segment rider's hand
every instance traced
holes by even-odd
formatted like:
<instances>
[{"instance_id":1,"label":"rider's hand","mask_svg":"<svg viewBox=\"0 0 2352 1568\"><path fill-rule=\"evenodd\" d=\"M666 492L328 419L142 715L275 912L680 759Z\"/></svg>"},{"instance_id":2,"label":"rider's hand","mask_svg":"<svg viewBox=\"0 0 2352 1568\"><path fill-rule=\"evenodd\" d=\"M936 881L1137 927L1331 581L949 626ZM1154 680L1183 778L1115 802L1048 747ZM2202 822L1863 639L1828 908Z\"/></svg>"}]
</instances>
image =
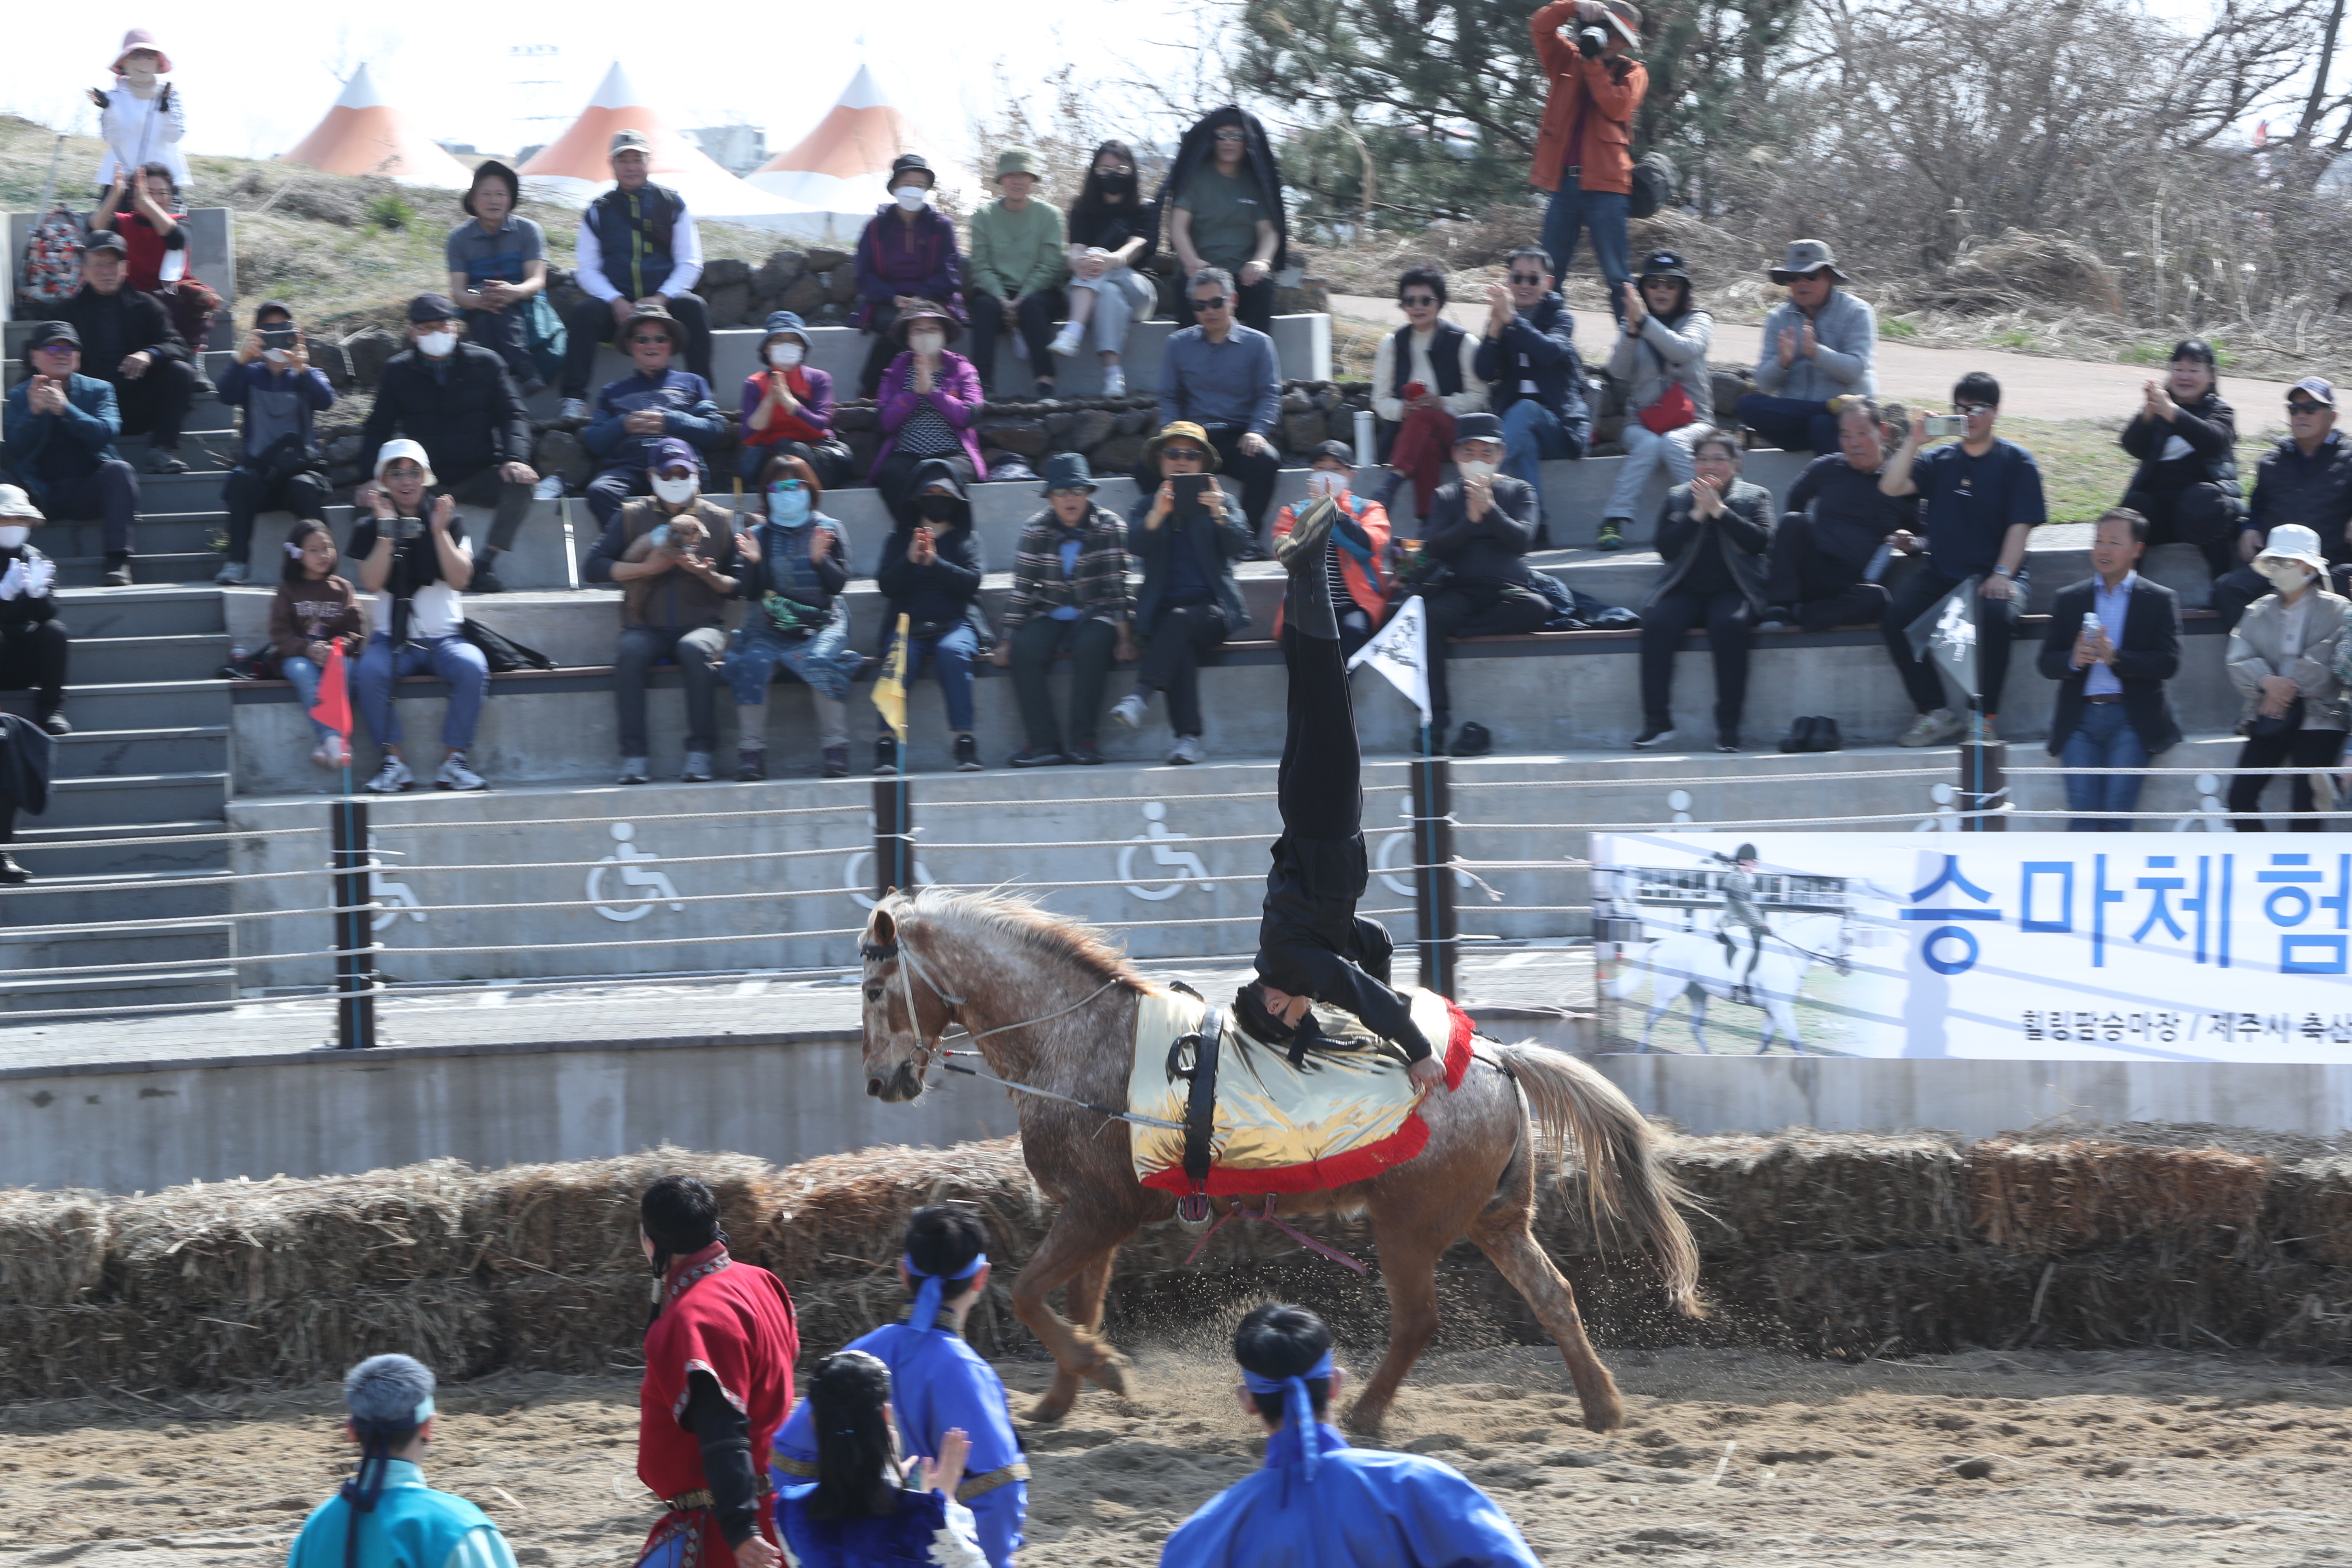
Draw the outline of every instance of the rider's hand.
<instances>
[{"instance_id":1,"label":"rider's hand","mask_svg":"<svg viewBox=\"0 0 2352 1568\"><path fill-rule=\"evenodd\" d=\"M1409 1068L1409 1078L1421 1089L1424 1090L1444 1086L1444 1069L1433 1054L1412 1063Z\"/></svg>"}]
</instances>

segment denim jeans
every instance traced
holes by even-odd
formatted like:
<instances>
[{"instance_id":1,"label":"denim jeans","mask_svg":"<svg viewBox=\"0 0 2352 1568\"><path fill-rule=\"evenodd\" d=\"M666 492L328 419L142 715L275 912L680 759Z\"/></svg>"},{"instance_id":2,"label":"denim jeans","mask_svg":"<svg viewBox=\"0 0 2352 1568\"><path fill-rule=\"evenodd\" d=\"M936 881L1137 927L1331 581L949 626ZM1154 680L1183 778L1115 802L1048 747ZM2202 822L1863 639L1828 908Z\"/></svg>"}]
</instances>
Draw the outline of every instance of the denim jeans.
<instances>
[{"instance_id":1,"label":"denim jeans","mask_svg":"<svg viewBox=\"0 0 2352 1568\"><path fill-rule=\"evenodd\" d=\"M1537 494L1541 516L1542 487L1540 462L1581 457L1582 448L1559 416L1533 396L1522 396L1511 404L1502 416L1506 457L1501 465L1502 471L1528 482Z\"/></svg>"},{"instance_id":2,"label":"denim jeans","mask_svg":"<svg viewBox=\"0 0 2352 1568\"><path fill-rule=\"evenodd\" d=\"M1629 195L1620 193L1579 190L1565 179L1548 205L1542 229L1542 246L1551 258L1563 289L1570 273L1580 231L1589 234L1613 314L1622 319L1623 305L1621 287L1631 280L1628 226Z\"/></svg>"},{"instance_id":3,"label":"denim jeans","mask_svg":"<svg viewBox=\"0 0 2352 1568\"><path fill-rule=\"evenodd\" d=\"M2150 754L2129 722L2123 703L2084 703L2076 730L2064 741L2060 759L2067 768L2136 767L2147 763ZM2074 815L2069 832L2130 831L2142 826L2133 819L2105 817L2098 813L2136 811L2145 778L2137 774L2068 774L2064 780L2068 806Z\"/></svg>"},{"instance_id":4,"label":"denim jeans","mask_svg":"<svg viewBox=\"0 0 2352 1568\"><path fill-rule=\"evenodd\" d=\"M317 702L323 674L321 668L305 656L291 656L281 660L280 673L295 689L300 709L320 741L337 733L331 728L309 716Z\"/></svg>"},{"instance_id":5,"label":"denim jeans","mask_svg":"<svg viewBox=\"0 0 2352 1568\"><path fill-rule=\"evenodd\" d=\"M1820 456L1839 451L1837 419L1827 412L1826 399L1811 401L1755 394L1741 395L1735 408L1738 419L1785 451L1809 450Z\"/></svg>"},{"instance_id":6,"label":"denim jeans","mask_svg":"<svg viewBox=\"0 0 2352 1568\"><path fill-rule=\"evenodd\" d=\"M974 724L972 667L979 654L977 632L967 621L934 638L910 637L907 677L909 686L919 676L927 661L932 665L944 698L949 729L955 733L970 732ZM895 630L885 641L882 653L886 668L896 635ZM880 726L887 733L887 722Z\"/></svg>"},{"instance_id":7,"label":"denim jeans","mask_svg":"<svg viewBox=\"0 0 2352 1568\"><path fill-rule=\"evenodd\" d=\"M1693 457L1690 442L1707 426L1696 423L1662 436L1650 429L1630 414L1618 437L1626 451L1604 515L1633 521L1652 473L1661 466L1668 472L1670 485L1688 483L1693 476Z\"/></svg>"},{"instance_id":8,"label":"denim jeans","mask_svg":"<svg viewBox=\"0 0 2352 1568\"><path fill-rule=\"evenodd\" d=\"M707 754L717 749L716 693L719 677L712 662L726 651L728 633L717 626L687 628L636 626L623 628L617 646L614 684L621 753L625 759L648 756L647 689L650 666L662 658L671 658L684 677L688 719L687 751Z\"/></svg>"},{"instance_id":9,"label":"denim jeans","mask_svg":"<svg viewBox=\"0 0 2352 1568\"><path fill-rule=\"evenodd\" d=\"M373 634L359 661L353 685L358 705L368 730L380 746L398 745L403 738L393 691L396 679L427 673L445 680L450 688L441 740L446 746L459 751L469 749L488 689L489 671L482 652L459 634L408 643L395 649L387 634Z\"/></svg>"}]
</instances>

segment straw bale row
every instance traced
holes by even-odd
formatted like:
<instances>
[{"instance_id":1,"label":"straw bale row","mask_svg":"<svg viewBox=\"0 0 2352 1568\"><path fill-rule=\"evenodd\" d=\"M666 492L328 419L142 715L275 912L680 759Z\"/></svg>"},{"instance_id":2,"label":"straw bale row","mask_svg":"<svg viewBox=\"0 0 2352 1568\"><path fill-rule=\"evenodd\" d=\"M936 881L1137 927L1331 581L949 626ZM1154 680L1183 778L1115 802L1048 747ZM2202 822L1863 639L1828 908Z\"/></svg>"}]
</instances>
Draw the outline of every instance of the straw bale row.
<instances>
[{"instance_id":1,"label":"straw bale row","mask_svg":"<svg viewBox=\"0 0 2352 1568\"><path fill-rule=\"evenodd\" d=\"M110 1200L102 1194L75 1190L50 1192L33 1189L0 1188L0 1305L57 1306L69 1304L101 1283L110 1235Z\"/></svg>"},{"instance_id":2,"label":"straw bale row","mask_svg":"<svg viewBox=\"0 0 2352 1568\"><path fill-rule=\"evenodd\" d=\"M2271 1211L2267 1217L2268 1233L2312 1261L2331 1267L2352 1267L2352 1160L2338 1157L2292 1166L2276 1173L2271 1183Z\"/></svg>"},{"instance_id":3,"label":"straw bale row","mask_svg":"<svg viewBox=\"0 0 2352 1568\"><path fill-rule=\"evenodd\" d=\"M468 1207L468 1226L478 1245L480 1264L490 1272L589 1273L603 1269L642 1268L635 1224L640 1196L653 1181L673 1172L690 1171L710 1185L720 1205L721 1221L739 1254L758 1262L772 1199L768 1189L773 1168L755 1157L731 1153L697 1153L665 1146L638 1155L587 1162L511 1166L476 1176Z\"/></svg>"},{"instance_id":4,"label":"straw bale row","mask_svg":"<svg viewBox=\"0 0 2352 1568\"><path fill-rule=\"evenodd\" d=\"M2265 1200L2273 1169L2265 1160L2217 1148L2186 1149L2087 1140L2042 1143L1990 1141L1974 1146L1969 1158L1972 1230L1984 1241L2025 1256L2043 1257L2135 1243L2188 1251L2248 1256L2260 1247Z\"/></svg>"}]
</instances>

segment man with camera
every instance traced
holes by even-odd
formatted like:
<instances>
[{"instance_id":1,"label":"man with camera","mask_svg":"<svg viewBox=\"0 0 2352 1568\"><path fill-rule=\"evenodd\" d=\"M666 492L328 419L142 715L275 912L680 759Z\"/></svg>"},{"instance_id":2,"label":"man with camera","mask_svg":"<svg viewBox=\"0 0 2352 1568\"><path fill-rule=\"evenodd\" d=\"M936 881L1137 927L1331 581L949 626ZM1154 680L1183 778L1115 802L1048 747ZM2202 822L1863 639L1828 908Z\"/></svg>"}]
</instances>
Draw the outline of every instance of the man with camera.
<instances>
[{"instance_id":1,"label":"man with camera","mask_svg":"<svg viewBox=\"0 0 2352 1568\"><path fill-rule=\"evenodd\" d=\"M1542 243L1563 281L1570 275L1580 231L1589 233L1612 312L1622 318L1622 289L1631 279L1628 212L1633 180L1632 122L1647 89L1647 69L1624 53L1640 43L1641 12L1626 0L1553 0L1534 13L1530 25L1534 47L1550 84L1530 175L1533 184L1553 192L1543 224Z\"/></svg>"},{"instance_id":2,"label":"man with camera","mask_svg":"<svg viewBox=\"0 0 2352 1568\"><path fill-rule=\"evenodd\" d=\"M446 755L432 782L436 789L479 791L486 782L467 766L466 756L488 691L489 673L485 655L465 636L462 595L475 572L474 563L450 494L439 492L428 451L415 439L384 442L368 491L370 512L352 530L345 557L358 563L358 588L373 596L369 639L351 682L361 713L384 753L381 768L363 787L374 794L398 794L413 787L416 777L404 761L393 687L404 676L431 674L447 683L448 696L442 735Z\"/></svg>"},{"instance_id":3,"label":"man with camera","mask_svg":"<svg viewBox=\"0 0 2352 1568\"><path fill-rule=\"evenodd\" d=\"M273 300L257 308L254 329L239 342L233 368L222 377L216 394L223 404L244 410L238 460L222 489L228 536L226 557L215 580L223 586L247 582L252 532L257 513L267 509L290 510L299 518L322 521L330 489L313 433L315 414L332 405L336 395L324 374L310 363L306 340L286 306Z\"/></svg>"},{"instance_id":4,"label":"man with camera","mask_svg":"<svg viewBox=\"0 0 2352 1568\"><path fill-rule=\"evenodd\" d=\"M500 592L494 563L498 554L509 548L531 506L538 476L530 462L534 447L530 421L504 363L494 351L464 342L458 310L446 295L424 294L412 300L408 313L411 348L384 363L373 407L361 435L362 460L372 468L380 462L380 448L397 432L424 447L446 495L459 504L496 507L488 544L472 570L471 592ZM355 507L372 506L375 486L364 483L353 495Z\"/></svg>"}]
</instances>

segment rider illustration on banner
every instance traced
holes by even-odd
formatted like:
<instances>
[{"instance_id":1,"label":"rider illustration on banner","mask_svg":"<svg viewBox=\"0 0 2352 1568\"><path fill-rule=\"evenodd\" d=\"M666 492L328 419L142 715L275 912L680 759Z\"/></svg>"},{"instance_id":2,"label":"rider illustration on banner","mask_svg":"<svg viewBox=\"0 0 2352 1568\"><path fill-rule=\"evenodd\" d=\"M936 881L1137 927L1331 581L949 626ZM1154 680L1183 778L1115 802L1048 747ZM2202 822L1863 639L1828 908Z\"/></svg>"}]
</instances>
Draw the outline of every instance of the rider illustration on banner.
<instances>
[{"instance_id":1,"label":"rider illustration on banner","mask_svg":"<svg viewBox=\"0 0 2352 1568\"><path fill-rule=\"evenodd\" d=\"M1730 999L1738 1005L1754 1005L1753 979L1767 938L1773 934L1756 901L1759 888L1757 877L1758 853L1753 843L1742 843L1729 858L1717 853L1712 857L1727 868L1717 879L1723 904L1717 929L1717 937L1736 966L1738 954L1734 931L1744 927L1752 937L1744 969L1739 969Z\"/></svg>"},{"instance_id":2,"label":"rider illustration on banner","mask_svg":"<svg viewBox=\"0 0 2352 1568\"><path fill-rule=\"evenodd\" d=\"M667 900L673 910L682 910L685 907L667 872L644 870L645 866L658 862L660 858L634 845L635 828L629 822L614 822L609 827L616 850L588 870L584 896L601 917L618 922L634 921L653 911L656 904ZM603 904L601 889L605 871L616 868L623 886L648 889L637 901L616 907Z\"/></svg>"}]
</instances>

